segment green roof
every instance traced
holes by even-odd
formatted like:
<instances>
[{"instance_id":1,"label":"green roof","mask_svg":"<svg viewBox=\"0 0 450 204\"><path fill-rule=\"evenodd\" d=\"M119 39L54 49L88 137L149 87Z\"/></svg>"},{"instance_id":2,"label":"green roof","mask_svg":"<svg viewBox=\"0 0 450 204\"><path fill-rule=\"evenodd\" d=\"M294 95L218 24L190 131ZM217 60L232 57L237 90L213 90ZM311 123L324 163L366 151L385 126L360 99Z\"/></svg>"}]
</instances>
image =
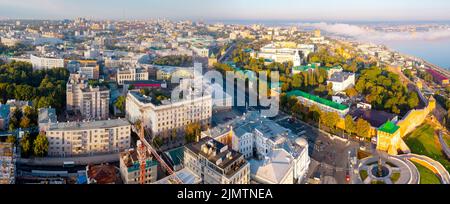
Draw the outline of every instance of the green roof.
<instances>
[{"instance_id":1,"label":"green roof","mask_svg":"<svg viewBox=\"0 0 450 204\"><path fill-rule=\"evenodd\" d=\"M132 172L136 171L140 169L140 165L139 162L135 162L132 166L128 167L128 172ZM158 165L158 162L154 160L147 160L146 163L146 169L151 167L154 166Z\"/></svg>"},{"instance_id":2,"label":"green roof","mask_svg":"<svg viewBox=\"0 0 450 204\"><path fill-rule=\"evenodd\" d=\"M288 92L287 95L289 97L295 96L300 97L302 97L316 102L338 110L345 110L349 108L348 106L331 101L314 95L298 90L293 90L295 91Z\"/></svg>"},{"instance_id":3,"label":"green roof","mask_svg":"<svg viewBox=\"0 0 450 204\"><path fill-rule=\"evenodd\" d=\"M311 65L299 66L293 67L293 70L300 71L306 71L310 69L315 69L317 68L324 69L328 71L332 69L341 69L343 68L339 66L329 67L323 66L319 66L315 64L313 64Z\"/></svg>"},{"instance_id":4,"label":"green roof","mask_svg":"<svg viewBox=\"0 0 450 204\"><path fill-rule=\"evenodd\" d=\"M391 134L394 134L400 127L395 124L391 121L389 121L387 122L381 126L378 130L384 132Z\"/></svg>"},{"instance_id":5,"label":"green roof","mask_svg":"<svg viewBox=\"0 0 450 204\"><path fill-rule=\"evenodd\" d=\"M174 163L174 165L178 165L182 164L182 161L184 157L184 147L180 147L166 152L170 158Z\"/></svg>"}]
</instances>

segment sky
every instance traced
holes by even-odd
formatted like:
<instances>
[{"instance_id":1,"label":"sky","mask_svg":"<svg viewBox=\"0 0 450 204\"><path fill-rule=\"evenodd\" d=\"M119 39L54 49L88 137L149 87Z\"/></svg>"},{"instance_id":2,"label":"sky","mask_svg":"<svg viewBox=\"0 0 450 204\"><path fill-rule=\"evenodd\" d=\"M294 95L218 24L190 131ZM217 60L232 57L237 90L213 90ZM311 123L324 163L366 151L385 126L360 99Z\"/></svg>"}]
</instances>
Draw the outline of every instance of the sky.
<instances>
[{"instance_id":1,"label":"sky","mask_svg":"<svg viewBox=\"0 0 450 204\"><path fill-rule=\"evenodd\" d=\"M425 0L0 0L0 19L60 19L82 17L94 19L140 19L163 18L175 20L187 19L192 20L257 20L318 21L446 21L450 20L450 0L435 0L431 1Z\"/></svg>"}]
</instances>

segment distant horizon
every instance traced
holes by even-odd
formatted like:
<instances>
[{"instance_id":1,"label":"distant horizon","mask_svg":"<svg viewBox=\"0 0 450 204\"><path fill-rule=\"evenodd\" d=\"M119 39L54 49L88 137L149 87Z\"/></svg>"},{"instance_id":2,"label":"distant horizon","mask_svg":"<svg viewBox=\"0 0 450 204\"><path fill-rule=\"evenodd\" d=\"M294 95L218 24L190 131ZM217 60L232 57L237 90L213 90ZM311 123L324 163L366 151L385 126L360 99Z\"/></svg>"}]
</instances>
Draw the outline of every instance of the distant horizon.
<instances>
[{"instance_id":1,"label":"distant horizon","mask_svg":"<svg viewBox=\"0 0 450 204\"><path fill-rule=\"evenodd\" d=\"M285 24L294 23L318 23L322 22L327 23L335 23L358 24L377 24L381 23L392 24L404 24L408 23L413 24L428 24L437 23L446 24L450 24L450 19L446 20L315 20L311 19L311 20L306 19L292 20L268 19L263 20L259 19L209 19L205 20L201 19L180 19L158 18L132 19L99 19L80 16L79 17L69 18L52 19L38 18L8 18L0 19L0 21L59 21L70 20L72 21L78 18L84 18L91 21L140 21L163 20L167 20L176 22L181 21L186 21L199 22L211 24L223 23L224 24L267 24L281 23Z\"/></svg>"},{"instance_id":2,"label":"distant horizon","mask_svg":"<svg viewBox=\"0 0 450 204\"><path fill-rule=\"evenodd\" d=\"M195 21L240 21L244 20L253 21L379 21L450 21L450 2L446 0L435 0L431 2L420 0L397 0L393 1L387 0L317 0L313 1L305 0L230 0L226 1L218 0L129 0L125 2L118 0L79 0L75 1L65 0L0 0L0 19L22 19L39 20L72 19L79 16L91 19L108 20L137 20L161 18L175 20L189 19Z\"/></svg>"}]
</instances>

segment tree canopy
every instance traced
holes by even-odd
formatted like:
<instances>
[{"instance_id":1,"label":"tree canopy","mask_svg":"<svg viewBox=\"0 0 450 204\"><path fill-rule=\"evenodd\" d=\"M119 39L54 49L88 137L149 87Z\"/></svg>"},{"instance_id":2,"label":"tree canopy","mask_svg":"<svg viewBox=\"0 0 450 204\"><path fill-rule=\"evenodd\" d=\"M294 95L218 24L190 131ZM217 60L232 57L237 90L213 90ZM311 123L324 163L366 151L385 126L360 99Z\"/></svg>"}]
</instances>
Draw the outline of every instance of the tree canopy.
<instances>
[{"instance_id":1,"label":"tree canopy","mask_svg":"<svg viewBox=\"0 0 450 204\"><path fill-rule=\"evenodd\" d=\"M377 67L373 67L363 71L355 87L358 93L365 95L365 100L369 103L375 108L379 110L385 110L397 114L405 113L411 109L416 107L419 103L418 95L414 92L409 92L407 88L401 81L398 75L387 71Z\"/></svg>"}]
</instances>

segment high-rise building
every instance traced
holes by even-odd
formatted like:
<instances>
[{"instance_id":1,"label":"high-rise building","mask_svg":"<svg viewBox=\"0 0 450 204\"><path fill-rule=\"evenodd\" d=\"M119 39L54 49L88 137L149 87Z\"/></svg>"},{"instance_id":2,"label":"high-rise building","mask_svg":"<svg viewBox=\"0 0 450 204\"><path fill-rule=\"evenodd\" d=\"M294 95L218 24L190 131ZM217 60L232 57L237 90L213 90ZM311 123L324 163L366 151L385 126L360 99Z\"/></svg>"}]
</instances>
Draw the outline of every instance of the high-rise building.
<instances>
[{"instance_id":1,"label":"high-rise building","mask_svg":"<svg viewBox=\"0 0 450 204\"><path fill-rule=\"evenodd\" d=\"M67 84L67 88L66 92L67 98L67 110L72 111L76 113L80 113L83 119L106 119L109 117L109 113L110 93L109 89L102 87L94 87L88 86L87 82L84 77L79 74L71 74L71 75Z\"/></svg>"},{"instance_id":2,"label":"high-rise building","mask_svg":"<svg viewBox=\"0 0 450 204\"><path fill-rule=\"evenodd\" d=\"M81 103L82 91L80 91L88 86L87 81L86 77L85 79L81 74L71 74L66 85L66 109L69 111L74 111L78 109L78 111Z\"/></svg>"}]
</instances>

